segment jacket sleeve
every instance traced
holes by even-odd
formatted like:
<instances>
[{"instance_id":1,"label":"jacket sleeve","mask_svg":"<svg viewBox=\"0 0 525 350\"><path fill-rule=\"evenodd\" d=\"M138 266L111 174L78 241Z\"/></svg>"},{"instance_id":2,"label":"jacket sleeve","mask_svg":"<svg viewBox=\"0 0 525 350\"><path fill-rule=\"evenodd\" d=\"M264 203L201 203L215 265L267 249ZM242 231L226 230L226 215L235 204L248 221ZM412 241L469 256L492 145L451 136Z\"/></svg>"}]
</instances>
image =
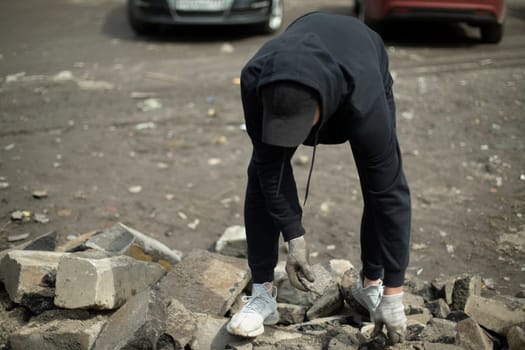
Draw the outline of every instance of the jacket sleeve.
<instances>
[{"instance_id":1,"label":"jacket sleeve","mask_svg":"<svg viewBox=\"0 0 525 350\"><path fill-rule=\"evenodd\" d=\"M257 181L248 182L254 184L258 184L259 190L250 192L264 197L265 209L273 220L275 225L282 233L286 241L303 235L305 231L302 225L302 209L299 203L291 162L291 158L297 148L286 148L269 145L262 142L262 107L257 97L256 90L256 74L248 67L243 70L241 77L241 95L247 131L253 145L253 151L248 170L248 176L257 177ZM267 216L257 215L250 215L250 217L262 218Z\"/></svg>"},{"instance_id":2,"label":"jacket sleeve","mask_svg":"<svg viewBox=\"0 0 525 350\"><path fill-rule=\"evenodd\" d=\"M266 210L273 220L276 226L282 233L285 241L301 236L305 233L302 223L302 209L299 203L295 181L291 164L291 158L297 148L287 148L272 146L252 139L254 149L248 172L248 176L257 176L260 188L266 204Z\"/></svg>"}]
</instances>

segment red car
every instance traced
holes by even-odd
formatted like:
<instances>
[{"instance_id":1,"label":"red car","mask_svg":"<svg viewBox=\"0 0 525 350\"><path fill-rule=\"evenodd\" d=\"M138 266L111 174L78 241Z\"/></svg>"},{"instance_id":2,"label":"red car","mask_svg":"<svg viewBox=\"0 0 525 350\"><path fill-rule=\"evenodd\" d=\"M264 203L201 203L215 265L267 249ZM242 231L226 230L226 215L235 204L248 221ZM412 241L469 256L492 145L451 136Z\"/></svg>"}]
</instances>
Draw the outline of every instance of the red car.
<instances>
[{"instance_id":1,"label":"red car","mask_svg":"<svg viewBox=\"0 0 525 350\"><path fill-rule=\"evenodd\" d=\"M489 43L497 43L501 41L503 34L503 30L506 11L505 0L355 0L355 6L354 10L357 17L368 23L374 23L395 20L434 20L456 22L463 22L480 28L482 41Z\"/></svg>"}]
</instances>

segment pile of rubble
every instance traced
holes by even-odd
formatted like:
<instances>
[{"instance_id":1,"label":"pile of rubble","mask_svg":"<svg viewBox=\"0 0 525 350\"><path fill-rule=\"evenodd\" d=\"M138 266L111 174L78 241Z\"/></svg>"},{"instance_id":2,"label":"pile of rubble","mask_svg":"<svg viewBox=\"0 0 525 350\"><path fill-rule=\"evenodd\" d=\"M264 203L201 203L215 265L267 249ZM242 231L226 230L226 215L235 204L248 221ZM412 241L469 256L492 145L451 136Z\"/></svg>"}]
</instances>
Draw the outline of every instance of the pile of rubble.
<instances>
[{"instance_id":1,"label":"pile of rubble","mask_svg":"<svg viewBox=\"0 0 525 350\"><path fill-rule=\"evenodd\" d=\"M89 233L56 248L55 236L51 233L12 249L0 253L0 297L0 349L26 350L37 349L83 350L152 349L162 350L185 349L380 349L388 346L385 337L370 337L373 328L365 311L353 299L349 291L359 274L348 260L336 260L314 265L316 280L311 286L311 292L302 292L291 287L281 263L276 270L280 321L276 326L267 326L264 334L254 339L243 339L228 335L225 328L230 316L242 307L242 297L249 294L250 274L245 260L246 244L242 227L230 227L216 245L216 252L197 250L184 255L121 223L107 230ZM525 296L486 296L480 276L462 275L428 283L414 278L408 279L404 302L408 321L406 343L390 346L394 349L440 350L469 349L478 350L507 349L514 350L525 349Z\"/></svg>"}]
</instances>

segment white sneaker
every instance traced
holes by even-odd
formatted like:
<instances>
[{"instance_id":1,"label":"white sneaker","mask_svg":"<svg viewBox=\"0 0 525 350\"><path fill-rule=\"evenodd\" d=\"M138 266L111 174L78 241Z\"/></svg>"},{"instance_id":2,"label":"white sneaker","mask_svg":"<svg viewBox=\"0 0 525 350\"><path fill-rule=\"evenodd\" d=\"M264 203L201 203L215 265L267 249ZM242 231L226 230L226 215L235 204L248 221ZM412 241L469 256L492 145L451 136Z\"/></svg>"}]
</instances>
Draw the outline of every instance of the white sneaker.
<instances>
[{"instance_id":1,"label":"white sneaker","mask_svg":"<svg viewBox=\"0 0 525 350\"><path fill-rule=\"evenodd\" d=\"M252 296L243 297L243 301L246 303L241 310L232 317L226 328L230 334L245 337L256 337L264 332L264 324L268 325L275 324L279 321L279 314L277 310L277 301L276 303L277 288L273 287L271 283L267 282L263 284L253 284L252 289Z\"/></svg>"},{"instance_id":2,"label":"white sneaker","mask_svg":"<svg viewBox=\"0 0 525 350\"><path fill-rule=\"evenodd\" d=\"M369 312L371 317L379 305L381 301L383 294L383 285L380 279L379 284L375 285L371 285L365 288L363 286L363 281L361 276L351 288L352 295L359 303L362 306Z\"/></svg>"}]
</instances>

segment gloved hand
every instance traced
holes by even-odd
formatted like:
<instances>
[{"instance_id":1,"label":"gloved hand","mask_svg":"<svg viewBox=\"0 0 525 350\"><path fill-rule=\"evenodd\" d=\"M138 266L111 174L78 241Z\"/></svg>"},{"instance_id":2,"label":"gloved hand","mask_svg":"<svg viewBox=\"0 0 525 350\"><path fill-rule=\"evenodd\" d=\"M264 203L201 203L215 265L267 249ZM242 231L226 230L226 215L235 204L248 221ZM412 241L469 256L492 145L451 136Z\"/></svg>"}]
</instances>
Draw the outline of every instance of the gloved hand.
<instances>
[{"instance_id":1,"label":"gloved hand","mask_svg":"<svg viewBox=\"0 0 525 350\"><path fill-rule=\"evenodd\" d=\"M315 279L308 260L308 252L304 236L300 236L300 237L293 239L288 242L288 254L286 266L286 271L291 285L300 290L305 291L309 291L308 287L301 282L301 278L305 278L312 283Z\"/></svg>"},{"instance_id":2,"label":"gloved hand","mask_svg":"<svg viewBox=\"0 0 525 350\"><path fill-rule=\"evenodd\" d=\"M403 343L406 331L407 322L402 301L403 297L403 293L392 295L383 295L380 303L376 310L371 315L375 325L372 337L376 336L382 332L383 326L386 326L387 330L388 341L390 344Z\"/></svg>"}]
</instances>

